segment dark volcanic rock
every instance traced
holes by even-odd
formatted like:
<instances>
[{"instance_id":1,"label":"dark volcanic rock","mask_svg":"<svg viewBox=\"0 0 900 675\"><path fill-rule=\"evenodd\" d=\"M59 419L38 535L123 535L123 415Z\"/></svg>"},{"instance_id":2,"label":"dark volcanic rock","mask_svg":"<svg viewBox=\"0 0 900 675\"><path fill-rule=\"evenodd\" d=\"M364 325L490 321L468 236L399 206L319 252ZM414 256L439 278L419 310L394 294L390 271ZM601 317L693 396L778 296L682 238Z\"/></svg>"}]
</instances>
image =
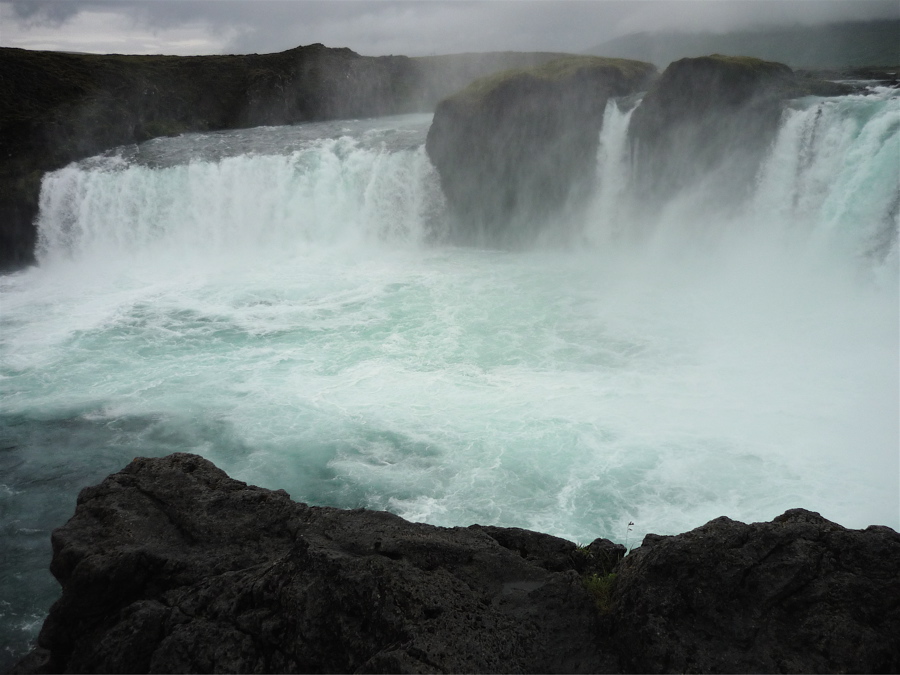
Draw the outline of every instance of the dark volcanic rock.
<instances>
[{"instance_id":1,"label":"dark volcanic rock","mask_svg":"<svg viewBox=\"0 0 900 675\"><path fill-rule=\"evenodd\" d=\"M628 134L632 144L636 185L645 204L652 205L667 199L676 192L701 180L714 180L723 188L721 193L738 199L751 187L763 155L775 137L786 99L808 95L837 95L851 92L849 87L808 77L799 77L786 65L752 58L714 55L699 58L685 58L670 64L648 92L632 117Z\"/></svg>"},{"instance_id":2,"label":"dark volcanic rock","mask_svg":"<svg viewBox=\"0 0 900 675\"><path fill-rule=\"evenodd\" d=\"M793 510L769 523L746 525L721 518L686 534L670 537L648 536L643 545L622 561L623 547L602 539L582 548L559 538L514 528L485 527L445 528L409 523L389 513L312 507L292 501L284 491L270 491L235 481L200 456L177 454L161 459L141 459L80 494L74 518L54 533L52 571L64 589L39 634L39 647L12 672L688 672L896 672L900 663L896 636L900 633L900 534L880 526L852 532L807 511Z\"/></svg>"},{"instance_id":3,"label":"dark volcanic rock","mask_svg":"<svg viewBox=\"0 0 900 675\"><path fill-rule=\"evenodd\" d=\"M614 639L621 648L622 666L626 672L900 672L900 534L887 527L872 526L863 531L848 530L809 511L794 508L769 523L742 524L723 517L679 536L649 537L619 565L613 611Z\"/></svg>"},{"instance_id":4,"label":"dark volcanic rock","mask_svg":"<svg viewBox=\"0 0 900 675\"><path fill-rule=\"evenodd\" d=\"M599 134L608 98L628 95L643 89L656 71L653 65L640 62L596 57L568 57L531 69L510 70L475 82L438 104L426 144L428 155L438 171L454 224L454 242L484 245L518 246L536 237L552 214L556 216L565 205L577 205L593 186Z\"/></svg>"},{"instance_id":5,"label":"dark volcanic rock","mask_svg":"<svg viewBox=\"0 0 900 675\"><path fill-rule=\"evenodd\" d=\"M53 672L577 672L614 670L614 660L594 638L603 623L578 573L563 559L577 556L574 544L538 533L519 534L514 551L498 542L504 535L500 528L442 528L410 523L388 513L317 508L292 502L284 491L273 492L234 481L203 458L178 453L163 459L137 459L121 472L80 493L75 517L54 533L52 571L63 587L63 596L53 608L38 641L45 651L20 666L33 668L43 655L48 661L38 667ZM550 551L564 560L548 569L541 564ZM528 559L534 549L539 561Z\"/></svg>"}]
</instances>

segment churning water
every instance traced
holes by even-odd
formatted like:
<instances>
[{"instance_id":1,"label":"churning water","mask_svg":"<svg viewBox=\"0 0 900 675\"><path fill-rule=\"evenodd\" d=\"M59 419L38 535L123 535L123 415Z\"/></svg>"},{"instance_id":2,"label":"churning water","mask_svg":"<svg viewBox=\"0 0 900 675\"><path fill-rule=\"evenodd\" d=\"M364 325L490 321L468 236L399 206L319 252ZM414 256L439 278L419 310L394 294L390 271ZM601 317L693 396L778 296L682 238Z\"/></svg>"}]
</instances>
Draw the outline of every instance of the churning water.
<instances>
[{"instance_id":1,"label":"churning water","mask_svg":"<svg viewBox=\"0 0 900 675\"><path fill-rule=\"evenodd\" d=\"M203 454L238 479L288 491L294 499L315 504L390 510L404 517L441 525L494 524L538 529L585 543L599 536L634 545L646 532L679 533L722 515L745 521L767 520L791 507L805 507L852 528L875 523L898 527L898 256L900 113L896 91L876 90L871 95L797 101L789 111L745 202L729 204L702 180L648 214L647 199L629 183L627 112L610 103L601 137L596 195L566 239L516 252L445 246L445 204L423 146L429 115L163 138L69 166L45 177L41 199L39 267L2 278L2 409L0 417L0 635L6 663L26 647L58 591L48 572L50 530L71 516L77 491L138 457L185 451Z\"/></svg>"}]
</instances>

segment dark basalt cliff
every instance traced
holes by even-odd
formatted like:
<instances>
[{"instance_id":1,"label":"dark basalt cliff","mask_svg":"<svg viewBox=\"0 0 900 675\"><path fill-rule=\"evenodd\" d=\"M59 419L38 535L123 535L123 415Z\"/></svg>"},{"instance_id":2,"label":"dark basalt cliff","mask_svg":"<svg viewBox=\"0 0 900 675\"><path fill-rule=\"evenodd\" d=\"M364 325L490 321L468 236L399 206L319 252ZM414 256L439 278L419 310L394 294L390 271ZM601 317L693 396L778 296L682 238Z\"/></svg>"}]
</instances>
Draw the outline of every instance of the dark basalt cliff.
<instances>
[{"instance_id":1,"label":"dark basalt cliff","mask_svg":"<svg viewBox=\"0 0 900 675\"><path fill-rule=\"evenodd\" d=\"M786 65L752 58L714 55L704 57L683 59L670 64L650 89L632 117L628 133L633 146L634 178L648 205L664 200L697 180L708 178L714 170L722 193L739 198L751 185L764 153L774 139L785 103L789 99L813 94L827 96L846 94L853 90L848 86L796 74Z\"/></svg>"},{"instance_id":2,"label":"dark basalt cliff","mask_svg":"<svg viewBox=\"0 0 900 675\"><path fill-rule=\"evenodd\" d=\"M537 65L561 55L548 53L518 53L468 54L415 58L401 56L365 57L345 48L334 49L315 44L276 54L184 57L71 54L0 48L0 272L33 263L39 190L43 173L115 146L134 143L169 134L330 119L364 117L432 110L437 101L467 84L471 79L505 68Z\"/></svg>"},{"instance_id":3,"label":"dark basalt cliff","mask_svg":"<svg viewBox=\"0 0 900 675\"><path fill-rule=\"evenodd\" d=\"M607 99L642 91L657 71L653 65L641 62L595 57L568 57L531 69L511 70L479 80L438 104L427 140L426 149L439 174L452 217L455 243L509 246L526 244L539 234L551 214L558 223L559 212L567 207L576 208L593 184L600 130Z\"/></svg>"},{"instance_id":4,"label":"dark basalt cliff","mask_svg":"<svg viewBox=\"0 0 900 675\"><path fill-rule=\"evenodd\" d=\"M807 95L838 95L852 92L852 87L797 74L785 65L750 58L713 56L675 61L654 82L655 67L638 61L584 57L564 59L535 68L498 74L479 81L439 103L427 141L428 154L438 171L456 229L456 242L516 247L546 233L544 226L552 222L554 232L566 226L568 208L576 212L582 200L595 186L596 151L607 100L649 89L634 113L629 130L634 174L632 180L640 203L650 211L683 188L714 173L721 195L735 203L752 183L763 154L775 136L786 100Z\"/></svg>"},{"instance_id":5,"label":"dark basalt cliff","mask_svg":"<svg viewBox=\"0 0 900 675\"><path fill-rule=\"evenodd\" d=\"M547 234L545 224L557 233L568 220L595 186L596 152L607 99L649 90L633 115L629 131L634 171L633 182L644 206L652 211L673 194L715 171L721 194L739 198L752 182L764 153L775 136L786 99L813 94L829 96L850 93L851 87L793 73L786 65L749 58L716 55L674 62L654 82L655 68L646 62L574 56L527 70L510 71L482 79L438 104L427 142L428 154L438 171L455 227L456 242L515 247Z\"/></svg>"},{"instance_id":6,"label":"dark basalt cliff","mask_svg":"<svg viewBox=\"0 0 900 675\"><path fill-rule=\"evenodd\" d=\"M647 536L642 546L623 559L624 548L601 539L584 548L556 537L518 529L490 527L446 528L410 523L388 513L312 507L291 501L289 495L236 482L200 456L177 454L161 459L140 459L80 494L74 518L54 533L52 571L64 589L40 633L39 646L12 672L897 672L900 666L900 535L885 526L850 531L808 511L792 510L770 523L742 524L721 517L694 531L672 537Z\"/></svg>"},{"instance_id":7,"label":"dark basalt cliff","mask_svg":"<svg viewBox=\"0 0 900 675\"><path fill-rule=\"evenodd\" d=\"M42 173L115 146L137 142L161 135L344 116L388 114L411 104L400 95L411 86L412 74L405 57L363 58L347 49L328 49L319 44L270 55L184 57L63 54L0 48L0 253L0 269L32 263L36 234L34 222Z\"/></svg>"}]
</instances>

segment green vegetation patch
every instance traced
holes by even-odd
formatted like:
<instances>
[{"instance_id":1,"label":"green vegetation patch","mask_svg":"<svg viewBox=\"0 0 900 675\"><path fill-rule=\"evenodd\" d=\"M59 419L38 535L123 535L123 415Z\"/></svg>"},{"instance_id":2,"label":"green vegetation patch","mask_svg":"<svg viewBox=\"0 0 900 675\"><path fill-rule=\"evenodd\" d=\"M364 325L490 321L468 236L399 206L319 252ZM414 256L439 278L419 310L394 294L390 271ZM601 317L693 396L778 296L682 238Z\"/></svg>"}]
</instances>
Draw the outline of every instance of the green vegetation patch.
<instances>
[{"instance_id":1,"label":"green vegetation patch","mask_svg":"<svg viewBox=\"0 0 900 675\"><path fill-rule=\"evenodd\" d=\"M851 93L852 88L846 85L815 78L796 75L789 67L781 63L744 56L729 56L717 54L695 60L705 60L717 64L727 76L736 79L740 77L761 82L767 81L770 86L770 92L782 98L793 98L810 95L835 96Z\"/></svg>"},{"instance_id":2,"label":"green vegetation patch","mask_svg":"<svg viewBox=\"0 0 900 675\"><path fill-rule=\"evenodd\" d=\"M541 66L531 69L533 75L547 79L565 79L573 76L580 71L585 69L614 68L627 78L633 78L647 76L655 70L654 66L648 63L626 59L591 56L571 56L564 58L553 60Z\"/></svg>"},{"instance_id":3,"label":"green vegetation patch","mask_svg":"<svg viewBox=\"0 0 900 675\"><path fill-rule=\"evenodd\" d=\"M706 59L720 63L724 66L736 69L747 70L759 73L772 73L785 72L791 70L785 65L780 63L747 56L731 56L719 54L713 54L706 57L700 57L700 59Z\"/></svg>"},{"instance_id":4,"label":"green vegetation patch","mask_svg":"<svg viewBox=\"0 0 900 675\"><path fill-rule=\"evenodd\" d=\"M506 70L475 80L464 89L450 97L458 103L478 104L500 85L529 78L547 82L562 82L590 72L615 70L624 78L628 80L647 78L655 71L655 66L645 62L623 59L592 56L568 56L563 58L556 59L539 66L528 68L517 68Z\"/></svg>"},{"instance_id":5,"label":"green vegetation patch","mask_svg":"<svg viewBox=\"0 0 900 675\"><path fill-rule=\"evenodd\" d=\"M614 572L607 574L592 574L585 577L583 581L586 589L592 597L598 610L603 613L607 613L611 610L612 602L612 595L617 576Z\"/></svg>"},{"instance_id":6,"label":"green vegetation patch","mask_svg":"<svg viewBox=\"0 0 900 675\"><path fill-rule=\"evenodd\" d=\"M740 104L752 99L785 99L814 94L827 96L842 95L850 92L849 86L797 75L785 64L747 56L713 55L682 59L672 63L654 85L645 101L657 98L673 101L683 101L687 108L696 108L700 104L714 99L731 104Z\"/></svg>"}]
</instances>

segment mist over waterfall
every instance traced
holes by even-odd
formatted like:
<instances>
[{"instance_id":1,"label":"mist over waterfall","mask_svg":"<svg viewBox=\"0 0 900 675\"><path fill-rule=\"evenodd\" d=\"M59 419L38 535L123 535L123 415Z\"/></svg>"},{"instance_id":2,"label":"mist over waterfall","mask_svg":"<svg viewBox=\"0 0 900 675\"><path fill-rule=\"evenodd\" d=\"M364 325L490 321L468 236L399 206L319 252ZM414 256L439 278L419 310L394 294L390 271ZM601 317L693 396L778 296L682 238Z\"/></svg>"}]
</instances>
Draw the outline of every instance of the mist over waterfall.
<instances>
[{"instance_id":1,"label":"mist over waterfall","mask_svg":"<svg viewBox=\"0 0 900 675\"><path fill-rule=\"evenodd\" d=\"M423 146L431 117L422 115L184 135L117 149L45 175L40 197L38 267L0 278L3 410L0 414L0 509L3 514L0 631L8 645L31 638L57 590L48 572L50 530L70 517L77 492L137 457L192 451L210 459L238 480L289 491L293 499L314 504L381 509L438 525L492 524L536 529L585 543L602 536L633 546L647 533L680 533L721 515L748 522L770 519L789 508L804 507L848 527L900 526L898 446L900 158L900 101L896 90L876 89L867 95L793 100L740 197L721 189L725 167L695 174L670 197L645 193L637 181L628 129L635 102L611 100L604 115L594 192L523 251L447 245L444 196Z\"/></svg>"}]
</instances>

